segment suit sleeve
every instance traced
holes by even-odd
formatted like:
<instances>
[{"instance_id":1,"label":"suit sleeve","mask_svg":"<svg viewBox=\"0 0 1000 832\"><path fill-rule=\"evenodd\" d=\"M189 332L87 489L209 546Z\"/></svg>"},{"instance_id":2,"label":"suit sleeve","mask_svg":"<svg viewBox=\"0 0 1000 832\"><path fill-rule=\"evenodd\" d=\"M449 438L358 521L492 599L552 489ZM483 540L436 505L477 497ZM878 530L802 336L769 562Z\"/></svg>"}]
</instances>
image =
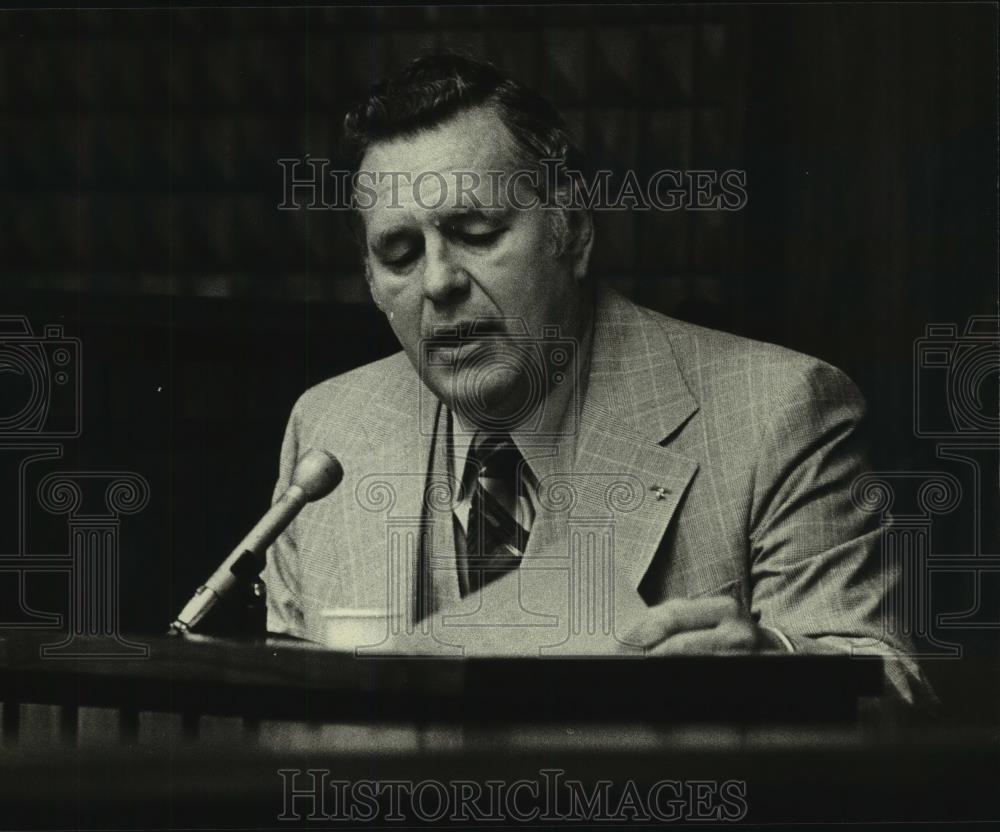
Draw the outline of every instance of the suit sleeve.
<instances>
[{"instance_id":1,"label":"suit sleeve","mask_svg":"<svg viewBox=\"0 0 1000 832\"><path fill-rule=\"evenodd\" d=\"M798 652L848 651L855 655L882 655L885 660L888 698L896 702L932 710L937 702L913 655L913 648L897 627L886 625L884 615L887 592L899 579L897 572L882 563L879 517L855 507L850 492L856 478L869 470L863 437L865 403L859 390L842 372L819 361L809 367L771 408L755 472L753 509L750 522L752 605L762 624L784 632Z\"/></svg>"},{"instance_id":2,"label":"suit sleeve","mask_svg":"<svg viewBox=\"0 0 1000 832\"><path fill-rule=\"evenodd\" d=\"M295 539L296 524L294 521L267 550L266 563L262 576L266 587L268 632L304 638L303 612L300 603L300 583L298 557ZM272 503L288 488L299 453L298 426L299 420L299 407L298 402L291 414L285 433L281 451L278 477L273 496Z\"/></svg>"}]
</instances>

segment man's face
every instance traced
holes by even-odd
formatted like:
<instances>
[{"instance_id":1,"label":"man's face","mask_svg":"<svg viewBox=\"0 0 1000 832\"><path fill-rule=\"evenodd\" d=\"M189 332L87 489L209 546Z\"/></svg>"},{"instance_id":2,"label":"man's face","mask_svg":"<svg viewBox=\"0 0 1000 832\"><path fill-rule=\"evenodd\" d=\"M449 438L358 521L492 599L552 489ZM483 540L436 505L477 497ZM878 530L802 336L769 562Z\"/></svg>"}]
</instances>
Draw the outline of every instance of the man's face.
<instances>
[{"instance_id":1,"label":"man's face","mask_svg":"<svg viewBox=\"0 0 1000 832\"><path fill-rule=\"evenodd\" d=\"M436 396L474 422L482 410L503 419L505 410L523 411L525 398L533 395L522 361L524 340L541 338L543 326L558 326L560 338L579 338L581 295L579 283L586 268L587 253L571 245L566 253L556 253L550 211L539 206L528 185L511 186L509 175L514 172L514 140L491 108L479 107L458 114L445 122L414 135L374 144L359 167L379 177L372 183L377 196L373 207L362 209L368 250L368 268L372 291L415 368ZM451 347L437 343L442 335L450 336ZM464 345L454 350L456 332Z\"/></svg>"}]
</instances>

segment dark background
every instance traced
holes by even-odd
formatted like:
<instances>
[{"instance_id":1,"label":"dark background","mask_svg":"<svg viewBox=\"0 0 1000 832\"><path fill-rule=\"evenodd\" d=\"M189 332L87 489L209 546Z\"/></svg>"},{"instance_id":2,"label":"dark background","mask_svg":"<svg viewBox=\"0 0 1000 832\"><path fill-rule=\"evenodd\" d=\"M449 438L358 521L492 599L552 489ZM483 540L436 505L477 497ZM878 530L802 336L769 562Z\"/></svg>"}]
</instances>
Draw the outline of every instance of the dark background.
<instances>
[{"instance_id":1,"label":"dark background","mask_svg":"<svg viewBox=\"0 0 1000 832\"><path fill-rule=\"evenodd\" d=\"M429 47L453 46L490 59L556 101L597 166L747 170L749 204L743 211L601 214L594 270L639 302L679 317L792 347L821 357L849 372L869 398L878 470L954 473L965 489L959 508L934 522L934 555L999 555L996 507L996 378L983 374L976 386L988 428L961 434L984 445L978 506L972 468L936 457L939 442L914 431L914 407L948 424L948 373L914 373L914 345L929 323L953 323L957 345L969 316L996 314L997 234L997 11L989 5L851 5L729 7L478 7L0 12L0 315L26 315L37 333L53 322L81 341L82 435L64 442L63 460L33 467L28 477L26 551L66 553L66 527L34 508L33 487L47 470L135 471L151 483L149 508L121 522L121 625L134 633L158 631L269 504L284 424L298 394L324 378L395 351L393 335L368 298L342 213L282 210L281 157L331 157L344 107L371 83ZM953 715L997 716L997 573L980 583L983 614L947 634L967 658L929 663L929 670ZM3 553L18 552L16 441L45 439L40 433L10 439L3 457ZM967 571L938 577L933 612L959 612L975 603L975 584ZM46 610L64 593L64 576L31 576L27 602ZM25 380L6 372L1 419L17 412ZM7 575L1 597L5 610L17 609L16 581Z\"/></svg>"}]
</instances>

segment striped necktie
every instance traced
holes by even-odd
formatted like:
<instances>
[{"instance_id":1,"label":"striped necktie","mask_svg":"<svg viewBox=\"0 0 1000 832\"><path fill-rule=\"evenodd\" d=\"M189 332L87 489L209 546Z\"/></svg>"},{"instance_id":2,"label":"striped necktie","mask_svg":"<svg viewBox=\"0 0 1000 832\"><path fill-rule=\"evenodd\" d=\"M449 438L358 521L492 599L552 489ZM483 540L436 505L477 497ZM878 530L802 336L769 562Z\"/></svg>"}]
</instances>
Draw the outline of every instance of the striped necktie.
<instances>
[{"instance_id":1,"label":"striped necktie","mask_svg":"<svg viewBox=\"0 0 1000 832\"><path fill-rule=\"evenodd\" d=\"M524 459L508 434L477 432L470 447L467 466L474 466L467 481L471 483L471 503L466 534L466 549L469 591L473 592L519 566L527 544L531 511L520 513L528 528L518 522L518 503L523 491L520 467Z\"/></svg>"}]
</instances>

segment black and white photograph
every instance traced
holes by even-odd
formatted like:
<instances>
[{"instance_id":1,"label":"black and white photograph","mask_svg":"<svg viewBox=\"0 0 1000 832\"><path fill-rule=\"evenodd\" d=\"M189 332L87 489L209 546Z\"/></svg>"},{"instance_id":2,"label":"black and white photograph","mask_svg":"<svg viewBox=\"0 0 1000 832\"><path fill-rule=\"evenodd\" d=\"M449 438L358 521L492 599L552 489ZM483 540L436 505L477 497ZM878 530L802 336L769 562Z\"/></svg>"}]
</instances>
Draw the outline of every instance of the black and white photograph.
<instances>
[{"instance_id":1,"label":"black and white photograph","mask_svg":"<svg viewBox=\"0 0 1000 832\"><path fill-rule=\"evenodd\" d=\"M1000 718L1000 2L517 3L6 6L0 9L0 830L193 830L737 828L971 829L999 826Z\"/></svg>"}]
</instances>

